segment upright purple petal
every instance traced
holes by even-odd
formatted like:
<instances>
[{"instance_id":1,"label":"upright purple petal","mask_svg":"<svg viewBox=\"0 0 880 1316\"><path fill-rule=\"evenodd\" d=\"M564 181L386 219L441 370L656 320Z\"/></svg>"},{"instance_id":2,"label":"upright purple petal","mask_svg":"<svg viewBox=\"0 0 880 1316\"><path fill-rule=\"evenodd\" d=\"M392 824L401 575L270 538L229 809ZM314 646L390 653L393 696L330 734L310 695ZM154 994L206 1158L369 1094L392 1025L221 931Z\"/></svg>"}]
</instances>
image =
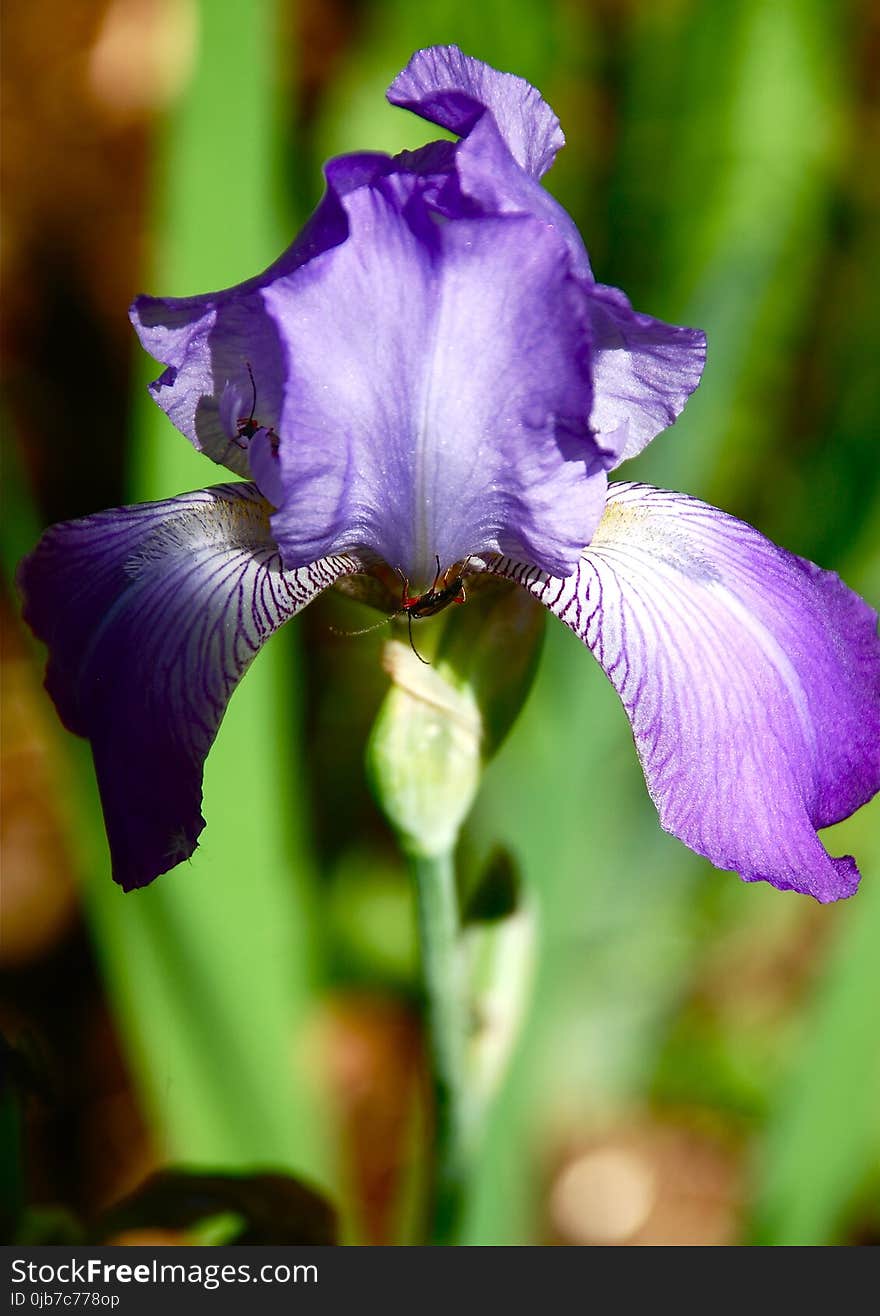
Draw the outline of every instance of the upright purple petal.
<instances>
[{"instance_id":1,"label":"upright purple petal","mask_svg":"<svg viewBox=\"0 0 880 1316\"><path fill-rule=\"evenodd\" d=\"M149 388L154 398L172 422L198 448L218 464L240 475L250 476L247 445L236 441L237 418L249 416L253 404L255 418L265 427L277 424L283 385L282 353L276 326L266 313L259 290L237 295L230 291L186 300L139 297L131 308L130 316L146 351L169 366ZM248 369L249 364L254 374L255 403Z\"/></svg>"},{"instance_id":2,"label":"upright purple petal","mask_svg":"<svg viewBox=\"0 0 880 1316\"><path fill-rule=\"evenodd\" d=\"M603 511L605 482L600 455L589 433L590 367L583 294L571 276L565 246L548 226L526 215L437 223L423 202L416 179L409 188L399 175L382 187L357 189L344 199L350 227L348 240L263 292L287 351L287 395L281 417L281 468L285 497L272 526L287 565L363 545L425 587L435 574L435 554L445 568L473 553L517 551L550 570L571 570Z\"/></svg>"},{"instance_id":3,"label":"upright purple petal","mask_svg":"<svg viewBox=\"0 0 880 1316\"><path fill-rule=\"evenodd\" d=\"M491 115L510 153L521 167L537 179L547 171L565 140L556 116L537 91L523 78L496 70L476 59L466 55L455 45L427 48L416 53L388 89L387 96L391 103L411 110L423 118L465 138L487 110Z\"/></svg>"},{"instance_id":4,"label":"upright purple petal","mask_svg":"<svg viewBox=\"0 0 880 1316\"><path fill-rule=\"evenodd\" d=\"M751 527L697 500L640 485L611 485L605 516L573 576L557 580L529 567L502 560L491 568L519 580L591 648L619 693L629 717L648 786L664 827L719 867L828 901L853 894L860 876L852 857L829 858L815 832L848 816L880 790L880 649L876 614L834 575L773 545Z\"/></svg>"},{"instance_id":5,"label":"upright purple petal","mask_svg":"<svg viewBox=\"0 0 880 1316\"><path fill-rule=\"evenodd\" d=\"M533 175L522 169L511 155L508 146L493 118L487 114L476 125L465 140L459 143L455 157L456 176L461 194L483 214L532 214L556 230L567 246L573 274L581 278L586 287L594 282L588 255L577 226L569 214Z\"/></svg>"},{"instance_id":6,"label":"upright purple petal","mask_svg":"<svg viewBox=\"0 0 880 1316\"><path fill-rule=\"evenodd\" d=\"M186 437L215 461L255 480L264 496L282 509L276 527L288 564L302 566L321 554L363 543L422 581L433 574L434 555L519 552L554 574L572 569L602 507L602 473L637 452L676 417L700 379L705 351L704 335L635 313L622 293L596 284L575 222L538 181L563 141L555 115L527 81L492 69L453 47L437 47L416 54L388 92L390 99L462 135L460 142L436 142L394 158L366 151L329 162L326 196L299 238L267 271L235 288L185 299L137 298L130 312L143 346L168 367L151 387L156 400ZM577 462L592 484L575 492Z\"/></svg>"},{"instance_id":7,"label":"upright purple petal","mask_svg":"<svg viewBox=\"0 0 880 1316\"><path fill-rule=\"evenodd\" d=\"M284 385L283 352L276 325L264 308L261 289L347 238L347 224L339 195L391 165L388 156L352 155L334 163L333 179L323 200L297 239L266 271L248 281L225 290L183 298L138 297L130 309L130 318L144 349L168 368L149 388L156 401L183 434L214 461L240 475L251 475L246 444L236 443L236 420L253 412L261 426L277 428ZM253 404L249 366L256 386L256 400Z\"/></svg>"},{"instance_id":8,"label":"upright purple petal","mask_svg":"<svg viewBox=\"0 0 880 1316\"><path fill-rule=\"evenodd\" d=\"M594 399L590 423L601 446L615 455L614 465L637 455L658 434L673 423L700 382L706 358L706 337L702 331L674 326L633 310L626 296L616 288L595 284L590 291L589 312L592 331Z\"/></svg>"},{"instance_id":9,"label":"upright purple petal","mask_svg":"<svg viewBox=\"0 0 880 1316\"><path fill-rule=\"evenodd\" d=\"M266 638L338 577L361 569L355 558L337 557L291 572L283 571L269 528L269 507L252 485L234 483L160 502L112 510L50 528L19 570L25 619L50 649L45 683L67 728L91 740L116 881L129 890L143 885L192 854L204 824L200 811L203 764L233 690Z\"/></svg>"},{"instance_id":10,"label":"upright purple petal","mask_svg":"<svg viewBox=\"0 0 880 1316\"><path fill-rule=\"evenodd\" d=\"M594 399L590 422L598 441L614 466L640 452L655 436L674 422L700 380L705 360L705 336L700 331L674 326L633 311L628 299L616 289L595 283L583 241L571 217L537 181L564 142L556 118L529 84L465 56L457 47L439 47L418 52L388 90L389 99L464 137L455 155L455 170L460 193L485 214L532 214L556 230L568 247L572 273L583 281L592 331Z\"/></svg>"}]
</instances>

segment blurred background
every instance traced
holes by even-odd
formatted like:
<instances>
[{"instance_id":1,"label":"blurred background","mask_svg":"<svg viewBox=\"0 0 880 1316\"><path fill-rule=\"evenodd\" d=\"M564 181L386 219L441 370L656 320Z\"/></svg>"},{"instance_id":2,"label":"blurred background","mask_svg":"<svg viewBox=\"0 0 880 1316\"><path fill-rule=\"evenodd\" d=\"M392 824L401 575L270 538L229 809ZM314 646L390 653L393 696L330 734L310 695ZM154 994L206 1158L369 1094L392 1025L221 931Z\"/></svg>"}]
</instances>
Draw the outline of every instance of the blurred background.
<instances>
[{"instance_id":1,"label":"blurred background","mask_svg":"<svg viewBox=\"0 0 880 1316\"><path fill-rule=\"evenodd\" d=\"M159 370L137 349L125 310L139 290L177 296L232 284L265 267L288 243L322 193L321 162L345 150L415 147L436 134L382 97L415 48L446 41L535 83L558 112L569 143L545 182L578 220L600 280L625 288L638 309L709 332L706 379L681 420L622 474L706 497L840 575L876 605L880 593L880 465L878 459L880 12L869 0L420 0L38 0L4 6L3 350L3 905L0 1011L7 1074L0 1109L7 1228L38 1242L71 1237L161 1168L288 1172L316 1187L338 1208L344 1242L405 1242L413 1239L426 1129L417 950L408 879L363 778L364 741L384 689L377 635L345 640L332 632L362 617L341 598L322 599L266 648L236 695L207 767L204 840L193 861L129 897L112 885L87 748L63 732L41 687L42 655L20 622L12 573L45 524L130 501L173 494L220 480L150 402L143 387ZM467 1242L498 1244L860 1244L880 1242L880 801L823 836L831 851L857 855L865 881L856 899L831 908L718 873L658 829L617 696L566 629L552 624L530 703L487 776L461 848L462 873L476 873L499 844L507 848L536 904L539 932L536 984L526 1027L494 1110L469 1209ZM183 1213L156 1207L127 1219L128 1234L185 1240ZM211 1199L277 1229L285 1210L257 1191L257 1206Z\"/></svg>"}]
</instances>

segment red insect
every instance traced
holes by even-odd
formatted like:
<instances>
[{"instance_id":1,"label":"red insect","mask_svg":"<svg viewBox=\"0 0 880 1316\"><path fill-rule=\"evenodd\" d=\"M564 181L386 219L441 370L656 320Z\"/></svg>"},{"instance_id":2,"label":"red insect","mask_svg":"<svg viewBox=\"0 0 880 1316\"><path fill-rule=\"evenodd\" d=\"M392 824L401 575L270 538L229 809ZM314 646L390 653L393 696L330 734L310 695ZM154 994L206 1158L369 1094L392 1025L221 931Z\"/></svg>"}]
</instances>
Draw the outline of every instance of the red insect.
<instances>
[{"instance_id":1,"label":"red insect","mask_svg":"<svg viewBox=\"0 0 880 1316\"><path fill-rule=\"evenodd\" d=\"M436 615L450 605L464 603L467 598L464 587L464 577L470 560L469 556L460 571L444 584L440 584L442 574L439 557L435 556L437 572L431 587L420 595L409 595L409 582L402 572L398 571L403 582L403 587L400 612L406 613L407 619L410 645L417 658L427 665L427 661L418 652L414 644L412 630L412 621Z\"/></svg>"},{"instance_id":2,"label":"red insect","mask_svg":"<svg viewBox=\"0 0 880 1316\"><path fill-rule=\"evenodd\" d=\"M234 441L239 448L246 451L251 440L258 431L265 428L269 437L273 456L277 456L279 448L279 438L272 427L264 427L259 420L255 418L257 394L254 376L250 362L246 364L252 387L252 407L249 415L245 417L238 417L236 424L236 435Z\"/></svg>"},{"instance_id":3,"label":"red insect","mask_svg":"<svg viewBox=\"0 0 880 1316\"><path fill-rule=\"evenodd\" d=\"M402 582L401 606L381 622L360 630L336 633L353 636L371 632L402 614L407 616L409 640L413 653L423 663L430 665L419 653L414 644L412 629L412 621L434 616L450 605L465 603L464 579L471 557L466 559L461 569L445 583L441 584L442 573L439 557L435 555L436 571L434 580L429 589L418 595L410 595L409 581L400 568L395 568Z\"/></svg>"}]
</instances>

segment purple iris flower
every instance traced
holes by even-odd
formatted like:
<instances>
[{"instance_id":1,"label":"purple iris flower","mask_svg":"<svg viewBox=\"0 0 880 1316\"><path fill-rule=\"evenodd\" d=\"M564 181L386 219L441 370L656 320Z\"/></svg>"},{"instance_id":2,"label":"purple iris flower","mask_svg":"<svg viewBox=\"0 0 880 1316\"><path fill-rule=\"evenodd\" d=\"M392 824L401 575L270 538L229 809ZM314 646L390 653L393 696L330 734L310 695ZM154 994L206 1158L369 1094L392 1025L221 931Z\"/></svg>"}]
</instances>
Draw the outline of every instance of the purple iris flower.
<instances>
[{"instance_id":1,"label":"purple iris flower","mask_svg":"<svg viewBox=\"0 0 880 1316\"><path fill-rule=\"evenodd\" d=\"M203 764L236 683L270 633L346 574L402 575L416 596L465 575L488 571L520 583L576 633L595 655L622 698L661 825L719 867L828 901L852 894L860 877L852 857L830 858L815 832L846 817L880 789L880 654L876 614L835 576L771 544L754 529L693 498L632 483L608 484L608 474L674 421L701 379L705 335L636 313L621 291L596 283L574 222L538 182L564 141L556 117L534 88L445 46L418 52L391 86L388 99L459 136L399 155L357 154L329 162L325 198L295 243L265 273L228 291L182 299L137 298L130 316L145 348L168 367L151 388L155 399L196 448L246 480L151 504L112 510L50 529L20 571L27 620L49 647L47 686L67 727L91 740L116 879L126 889L142 886L192 853L204 823L200 813Z\"/></svg>"}]
</instances>

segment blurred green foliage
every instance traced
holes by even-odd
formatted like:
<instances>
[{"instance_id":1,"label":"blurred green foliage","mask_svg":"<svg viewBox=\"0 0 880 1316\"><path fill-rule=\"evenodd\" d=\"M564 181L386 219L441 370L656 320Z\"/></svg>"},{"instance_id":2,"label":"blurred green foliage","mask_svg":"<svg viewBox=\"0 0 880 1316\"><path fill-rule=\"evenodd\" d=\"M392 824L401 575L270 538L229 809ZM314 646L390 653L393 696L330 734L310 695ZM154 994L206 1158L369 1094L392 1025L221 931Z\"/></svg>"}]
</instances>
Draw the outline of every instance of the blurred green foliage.
<instances>
[{"instance_id":1,"label":"blurred green foliage","mask_svg":"<svg viewBox=\"0 0 880 1316\"><path fill-rule=\"evenodd\" d=\"M135 1060L174 1156L220 1166L279 1164L322 1177L327 1171L317 1092L309 1092L309 1073L297 1040L308 1028L309 1003L315 984L311 861L293 766L302 755L296 634L285 633L250 675L228 717L206 773L205 794L211 819L211 840L200 846L181 882L154 887L145 901L129 901L102 876L90 889L110 975L136 1045ZM278 212L280 123L275 63L278 13L275 4L263 0L249 7L246 23L233 5L202 5L199 49L192 82L161 133L156 161L152 267L145 276L150 286L179 295L239 281L270 262L287 240ZM206 482L205 462L173 433L142 387L134 403L132 500L163 497ZM154 375L153 362L139 362L143 383Z\"/></svg>"},{"instance_id":2,"label":"blurred green foliage","mask_svg":"<svg viewBox=\"0 0 880 1316\"><path fill-rule=\"evenodd\" d=\"M235 282L271 261L320 195L320 161L345 149L398 149L428 140L431 129L383 102L385 85L417 47L447 40L535 82L559 112L570 144L546 182L579 221L599 279L625 287L636 308L707 330L711 350L704 383L680 422L623 474L708 497L798 552L822 561L875 601L880 593L880 476L875 358L880 344L876 193L862 157L863 126L873 108L861 54L870 5L809 0L567 4L560 1L362 0L339 33L329 74L306 112L295 83L312 68L307 40L292 53L296 68L279 68L281 8L266 0L241 7L203 0L196 74L162 131L157 154L149 290L181 295ZM880 812L875 804L825 837L830 850L859 856L865 888L846 908L825 908L717 873L659 830L616 696L575 638L553 624L528 709L488 774L461 851L466 883L498 843L513 852L540 909L537 984L527 1029L492 1120L470 1211L472 1243L544 1241L546 1181L566 1139L647 1110L686 1121L708 1113L747 1166L744 1240L823 1245L876 1226L880 1049L876 1026L880 929ZM93 936L133 1069L162 1146L192 1166L285 1166L345 1196L332 1108L318 1091L308 1048L324 992L341 984L410 997L416 993L411 893L363 782L362 746L383 690L376 659L380 636L328 641L329 622L358 626L354 605L327 599L268 647L236 696L208 765L205 840L193 862L128 898L110 884L86 755L79 761L82 868ZM131 497L165 496L215 478L139 390L133 413Z\"/></svg>"}]
</instances>

